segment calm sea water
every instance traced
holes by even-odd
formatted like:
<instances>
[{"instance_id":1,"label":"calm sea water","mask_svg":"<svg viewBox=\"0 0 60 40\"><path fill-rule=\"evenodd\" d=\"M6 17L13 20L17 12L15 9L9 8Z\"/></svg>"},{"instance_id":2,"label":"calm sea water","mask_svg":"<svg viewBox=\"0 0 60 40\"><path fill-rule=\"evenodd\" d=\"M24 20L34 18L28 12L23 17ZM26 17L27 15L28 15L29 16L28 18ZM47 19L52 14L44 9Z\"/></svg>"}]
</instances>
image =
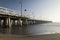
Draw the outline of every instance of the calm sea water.
<instances>
[{"instance_id":1,"label":"calm sea water","mask_svg":"<svg viewBox=\"0 0 60 40\"><path fill-rule=\"evenodd\" d=\"M25 33L31 35L40 35L47 34L51 34L60 33L60 23L46 23L44 24L38 24L27 26L25 29Z\"/></svg>"},{"instance_id":2,"label":"calm sea water","mask_svg":"<svg viewBox=\"0 0 60 40\"><path fill-rule=\"evenodd\" d=\"M23 26L23 32L24 34L33 35L39 35L48 34L52 34L59 33L60 35L60 23L46 23L44 24L36 24L25 26ZM21 34L21 32L20 27L17 26L15 27L16 26L12 27L11 32L13 34ZM8 30L10 29L6 29L2 28L2 30L0 27L0 33L8 33L9 31Z\"/></svg>"}]
</instances>

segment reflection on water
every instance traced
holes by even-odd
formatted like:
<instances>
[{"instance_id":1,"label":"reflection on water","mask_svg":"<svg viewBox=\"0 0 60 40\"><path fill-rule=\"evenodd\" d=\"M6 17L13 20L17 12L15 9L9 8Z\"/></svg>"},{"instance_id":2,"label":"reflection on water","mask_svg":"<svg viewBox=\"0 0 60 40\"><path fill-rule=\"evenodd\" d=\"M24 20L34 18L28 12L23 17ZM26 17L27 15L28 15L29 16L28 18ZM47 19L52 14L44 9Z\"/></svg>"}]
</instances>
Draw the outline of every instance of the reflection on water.
<instances>
[{"instance_id":1,"label":"reflection on water","mask_svg":"<svg viewBox=\"0 0 60 40\"><path fill-rule=\"evenodd\" d=\"M20 28L22 27L15 25L10 28L4 26L0 26L0 33L5 34L21 34L21 29Z\"/></svg>"},{"instance_id":2,"label":"reflection on water","mask_svg":"<svg viewBox=\"0 0 60 40\"><path fill-rule=\"evenodd\" d=\"M23 34L29 34L29 35L54 34L54 33L60 33L60 23L33 24L33 25L28 25L27 26L25 25L22 27L23 30L21 30L21 27L20 26L17 26L15 25L15 26L12 26L10 34L21 34L23 32ZM7 34L9 33L9 29L8 28L2 28L2 27L0 27L0 33ZM23 31L21 32L21 31Z\"/></svg>"}]
</instances>

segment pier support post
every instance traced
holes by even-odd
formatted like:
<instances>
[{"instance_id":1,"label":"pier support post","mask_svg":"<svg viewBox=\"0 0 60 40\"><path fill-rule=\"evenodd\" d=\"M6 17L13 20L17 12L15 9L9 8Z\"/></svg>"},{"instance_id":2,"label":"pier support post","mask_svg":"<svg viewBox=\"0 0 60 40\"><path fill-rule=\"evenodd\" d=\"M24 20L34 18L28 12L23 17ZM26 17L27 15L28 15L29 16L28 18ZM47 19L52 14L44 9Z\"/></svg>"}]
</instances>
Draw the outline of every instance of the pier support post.
<instances>
[{"instance_id":1,"label":"pier support post","mask_svg":"<svg viewBox=\"0 0 60 40\"><path fill-rule=\"evenodd\" d=\"M13 26L15 26L15 20L13 20Z\"/></svg>"},{"instance_id":2,"label":"pier support post","mask_svg":"<svg viewBox=\"0 0 60 40\"><path fill-rule=\"evenodd\" d=\"M1 25L1 18L0 20L0 27Z\"/></svg>"},{"instance_id":3,"label":"pier support post","mask_svg":"<svg viewBox=\"0 0 60 40\"><path fill-rule=\"evenodd\" d=\"M4 23L6 27L11 28L12 21L9 16L8 18L4 19Z\"/></svg>"},{"instance_id":4,"label":"pier support post","mask_svg":"<svg viewBox=\"0 0 60 40\"><path fill-rule=\"evenodd\" d=\"M8 22L9 30L9 34L11 34L11 30L12 30L11 24L12 22L10 17L8 17Z\"/></svg>"},{"instance_id":5,"label":"pier support post","mask_svg":"<svg viewBox=\"0 0 60 40\"><path fill-rule=\"evenodd\" d=\"M13 24L13 20L11 20L11 27Z\"/></svg>"},{"instance_id":6,"label":"pier support post","mask_svg":"<svg viewBox=\"0 0 60 40\"><path fill-rule=\"evenodd\" d=\"M7 17L4 21L5 26L8 28L9 26L8 19Z\"/></svg>"},{"instance_id":7,"label":"pier support post","mask_svg":"<svg viewBox=\"0 0 60 40\"><path fill-rule=\"evenodd\" d=\"M11 27L11 20L9 16L8 18L8 25L10 29Z\"/></svg>"},{"instance_id":8,"label":"pier support post","mask_svg":"<svg viewBox=\"0 0 60 40\"><path fill-rule=\"evenodd\" d=\"M22 21L19 17L18 21L17 21L19 26L22 26Z\"/></svg>"},{"instance_id":9,"label":"pier support post","mask_svg":"<svg viewBox=\"0 0 60 40\"><path fill-rule=\"evenodd\" d=\"M26 18L26 23L28 26L28 20Z\"/></svg>"},{"instance_id":10,"label":"pier support post","mask_svg":"<svg viewBox=\"0 0 60 40\"><path fill-rule=\"evenodd\" d=\"M7 29L7 33L9 33L10 35L11 31L11 26L12 22L10 17L9 17L4 20L4 24Z\"/></svg>"},{"instance_id":11,"label":"pier support post","mask_svg":"<svg viewBox=\"0 0 60 40\"><path fill-rule=\"evenodd\" d=\"M22 21L20 17L17 21L19 28L20 31L19 31L22 35L22 29L23 31L22 26Z\"/></svg>"},{"instance_id":12,"label":"pier support post","mask_svg":"<svg viewBox=\"0 0 60 40\"><path fill-rule=\"evenodd\" d=\"M23 25L28 25L28 20L26 19L23 20Z\"/></svg>"}]
</instances>

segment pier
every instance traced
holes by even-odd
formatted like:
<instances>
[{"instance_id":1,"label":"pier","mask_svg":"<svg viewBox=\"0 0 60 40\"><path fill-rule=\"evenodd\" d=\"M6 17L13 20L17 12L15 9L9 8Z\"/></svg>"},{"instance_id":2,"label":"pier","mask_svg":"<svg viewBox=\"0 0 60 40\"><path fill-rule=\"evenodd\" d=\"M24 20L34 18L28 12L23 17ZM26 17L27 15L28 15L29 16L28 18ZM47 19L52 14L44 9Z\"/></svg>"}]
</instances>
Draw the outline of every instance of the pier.
<instances>
[{"instance_id":1,"label":"pier","mask_svg":"<svg viewBox=\"0 0 60 40\"><path fill-rule=\"evenodd\" d=\"M17 25L21 26L25 25L36 24L47 23L52 21L50 21L38 20L27 18L29 17L22 16L17 13L14 11L10 9L2 7L0 7L0 27L2 23L3 24L3 28L8 28L9 30L10 31L12 27L15 23L16 21Z\"/></svg>"}]
</instances>

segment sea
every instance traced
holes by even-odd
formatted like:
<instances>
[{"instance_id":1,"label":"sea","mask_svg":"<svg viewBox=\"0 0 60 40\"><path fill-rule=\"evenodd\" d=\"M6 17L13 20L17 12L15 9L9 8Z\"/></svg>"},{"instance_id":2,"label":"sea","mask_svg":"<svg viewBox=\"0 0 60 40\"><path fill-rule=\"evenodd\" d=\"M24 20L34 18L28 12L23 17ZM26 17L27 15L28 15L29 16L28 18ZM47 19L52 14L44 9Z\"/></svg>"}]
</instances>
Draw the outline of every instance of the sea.
<instances>
[{"instance_id":1,"label":"sea","mask_svg":"<svg viewBox=\"0 0 60 40\"><path fill-rule=\"evenodd\" d=\"M9 29L5 28L0 28L0 33L5 34L14 34L18 35L22 34L27 35L39 35L52 34L60 34L60 23L44 23L42 24L35 24L27 25L23 25L22 27L22 31L21 29L20 31L21 27L16 26L12 27L13 28L9 30L11 31L10 32L8 31Z\"/></svg>"}]
</instances>

